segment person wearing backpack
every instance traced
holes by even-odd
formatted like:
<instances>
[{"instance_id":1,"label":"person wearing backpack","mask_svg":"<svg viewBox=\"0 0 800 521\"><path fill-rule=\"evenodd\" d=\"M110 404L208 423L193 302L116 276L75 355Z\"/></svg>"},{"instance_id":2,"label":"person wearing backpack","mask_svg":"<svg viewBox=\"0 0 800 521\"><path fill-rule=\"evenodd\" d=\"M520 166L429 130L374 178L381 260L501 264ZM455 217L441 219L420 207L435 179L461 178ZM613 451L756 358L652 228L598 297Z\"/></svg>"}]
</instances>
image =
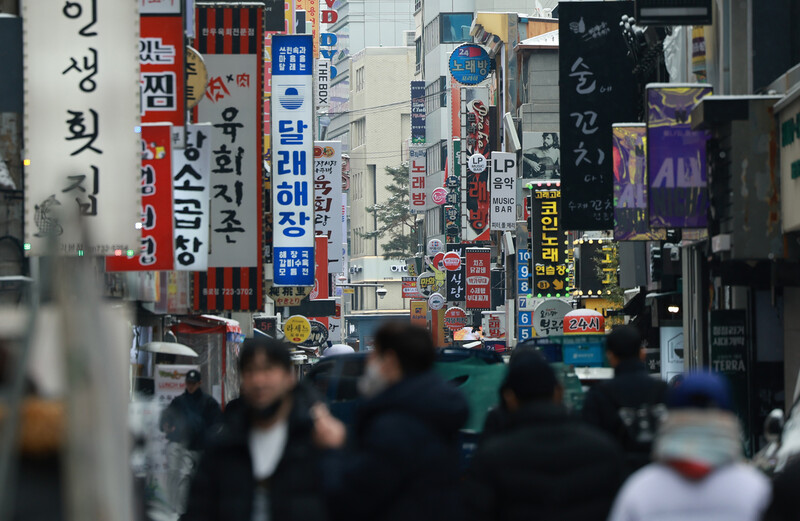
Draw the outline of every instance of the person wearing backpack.
<instances>
[{"instance_id":1,"label":"person wearing backpack","mask_svg":"<svg viewBox=\"0 0 800 521\"><path fill-rule=\"evenodd\" d=\"M652 444L659 426L666 416L665 404L668 387L666 383L650 375L643 361L645 355L639 330L632 326L616 326L606 337L606 355L615 372L613 379L599 384L591 388L586 395L582 411L583 420L612 435L620 444L624 451L629 472L633 472L650 462Z\"/></svg>"}]
</instances>

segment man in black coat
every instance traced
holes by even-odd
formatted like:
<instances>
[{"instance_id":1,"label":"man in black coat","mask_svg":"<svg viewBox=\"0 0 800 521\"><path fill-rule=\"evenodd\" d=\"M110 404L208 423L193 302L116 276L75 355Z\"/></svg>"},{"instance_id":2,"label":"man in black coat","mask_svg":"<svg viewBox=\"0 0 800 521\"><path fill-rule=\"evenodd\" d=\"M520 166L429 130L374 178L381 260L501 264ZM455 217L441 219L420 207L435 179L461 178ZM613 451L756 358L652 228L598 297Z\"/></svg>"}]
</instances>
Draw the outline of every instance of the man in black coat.
<instances>
[{"instance_id":1,"label":"man in black coat","mask_svg":"<svg viewBox=\"0 0 800 521\"><path fill-rule=\"evenodd\" d=\"M322 409L317 434L320 442L331 448L341 448L347 440L350 446L345 450L334 452L326 460L325 477L332 517L337 520L358 521L437 521L461 518L458 485L458 431L468 418L468 407L465 399L456 387L445 381L432 371L435 351L429 331L408 324L388 323L376 332L374 350L369 353L365 375L359 382L359 390L368 398L357 413L354 431L348 435L341 424Z\"/></svg>"},{"instance_id":2,"label":"man in black coat","mask_svg":"<svg viewBox=\"0 0 800 521\"><path fill-rule=\"evenodd\" d=\"M639 330L632 326L617 326L606 337L606 355L615 372L613 380L593 386L586 395L582 411L583 420L611 434L621 445L626 454L626 460L631 473L650 462L653 441L660 424L666 416L666 398L668 387L661 379L650 376L643 361L645 355Z\"/></svg>"},{"instance_id":3,"label":"man in black coat","mask_svg":"<svg viewBox=\"0 0 800 521\"><path fill-rule=\"evenodd\" d=\"M499 431L484 441L476 452L464 486L464 499L468 521L604 521L624 476L624 464L622 452L615 442L604 433L570 417L561 403L563 392L554 372L541 355L533 349L525 349L514 354L510 362L503 393L508 413Z\"/></svg>"},{"instance_id":4,"label":"man in black coat","mask_svg":"<svg viewBox=\"0 0 800 521\"><path fill-rule=\"evenodd\" d=\"M312 389L297 384L288 345L274 339L247 339L242 347L239 360L242 400L240 407L227 413L223 430L210 441L192 486L187 511L181 521L325 521L326 517L319 463L321 454L313 442L314 423L310 411L318 399Z\"/></svg>"}]
</instances>

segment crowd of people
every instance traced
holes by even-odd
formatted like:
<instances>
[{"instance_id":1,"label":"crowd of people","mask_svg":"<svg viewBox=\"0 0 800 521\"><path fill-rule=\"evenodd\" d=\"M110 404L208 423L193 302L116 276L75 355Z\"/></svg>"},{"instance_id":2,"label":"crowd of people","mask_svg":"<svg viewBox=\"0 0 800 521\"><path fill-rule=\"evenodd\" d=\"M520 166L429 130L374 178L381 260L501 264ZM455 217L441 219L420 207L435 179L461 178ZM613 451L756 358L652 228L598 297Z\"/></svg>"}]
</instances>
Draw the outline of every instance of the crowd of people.
<instances>
[{"instance_id":1,"label":"crowd of people","mask_svg":"<svg viewBox=\"0 0 800 521\"><path fill-rule=\"evenodd\" d=\"M241 397L221 412L217 403L199 390L199 372L187 375L187 392L166 409L161 423L171 442L176 475L175 507L182 521L363 521L489 520L730 521L778 521L800 518L793 496L800 468L790 464L774 483L744 460L740 431L727 384L720 376L706 372L690 373L673 389L647 374L637 329L620 326L607 335L607 356L616 373L613 379L589 389L580 417L570 413L562 403L563 390L554 370L536 350L518 347L510 359L498 407L489 412L482 437L466 474L459 467L459 432L469 416L467 401L458 389L432 371L436 352L429 331L404 323L388 323L377 332L358 386L363 398L353 425L347 426L332 415L314 389L296 380L287 343L267 338L246 340L240 352ZM183 477L194 476L187 494Z\"/></svg>"}]
</instances>

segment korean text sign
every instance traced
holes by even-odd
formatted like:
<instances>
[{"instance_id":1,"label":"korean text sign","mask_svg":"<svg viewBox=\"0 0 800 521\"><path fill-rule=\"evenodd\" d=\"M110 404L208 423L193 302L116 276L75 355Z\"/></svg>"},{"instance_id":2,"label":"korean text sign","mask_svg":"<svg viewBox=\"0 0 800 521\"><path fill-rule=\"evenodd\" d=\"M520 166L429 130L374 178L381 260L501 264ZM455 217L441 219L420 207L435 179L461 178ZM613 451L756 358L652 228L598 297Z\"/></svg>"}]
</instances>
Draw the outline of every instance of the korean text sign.
<instances>
[{"instance_id":1,"label":"korean text sign","mask_svg":"<svg viewBox=\"0 0 800 521\"><path fill-rule=\"evenodd\" d=\"M706 131L691 130L691 110L703 97L712 93L711 87L707 85L684 86L676 87L665 84L652 84L647 87L648 120L647 127L647 154L649 166L649 211L650 225L657 228L703 228L707 227L708 195L706 164L706 143L709 137Z\"/></svg>"},{"instance_id":2,"label":"korean text sign","mask_svg":"<svg viewBox=\"0 0 800 521\"><path fill-rule=\"evenodd\" d=\"M52 0L25 0L21 3L24 37L23 42L25 103L24 112L26 164L25 169L25 242L30 245L27 255L43 255L50 237L59 240L59 253L63 255L108 255L117 250L139 249L141 233L135 227L141 215L139 182L141 178L140 136L134 131L139 124L138 10L135 1L119 5L93 0L60 1ZM88 235L81 234L84 226Z\"/></svg>"},{"instance_id":3,"label":"korean text sign","mask_svg":"<svg viewBox=\"0 0 800 521\"><path fill-rule=\"evenodd\" d=\"M446 246L447 252L456 252L462 259L459 269L452 271L446 270L446 292L445 296L447 301L454 302L464 302L466 294L466 263L463 261L466 253L466 245L461 243L448 243Z\"/></svg>"},{"instance_id":4,"label":"korean text sign","mask_svg":"<svg viewBox=\"0 0 800 521\"><path fill-rule=\"evenodd\" d=\"M175 264L175 270L203 271L207 269L209 233L209 203L210 199L209 182L210 178L211 132L212 128L210 124L188 125L186 135L186 145L183 150L173 150L173 173Z\"/></svg>"},{"instance_id":5,"label":"korean text sign","mask_svg":"<svg viewBox=\"0 0 800 521\"><path fill-rule=\"evenodd\" d=\"M273 212L274 280L275 285L300 286L314 286L314 205L313 148L312 124L313 110L312 76L313 72L312 36L308 35L275 35L272 39L272 115L273 163L272 174Z\"/></svg>"},{"instance_id":6,"label":"korean text sign","mask_svg":"<svg viewBox=\"0 0 800 521\"><path fill-rule=\"evenodd\" d=\"M487 248L468 248L466 251L466 309L490 309L491 305L491 250Z\"/></svg>"},{"instance_id":7,"label":"korean text sign","mask_svg":"<svg viewBox=\"0 0 800 521\"><path fill-rule=\"evenodd\" d=\"M183 18L178 11L178 15L168 16L142 16L140 21L139 58L141 70L140 76L141 88L141 116L143 122L156 122L169 121L176 127L181 127L185 124L184 55L185 55Z\"/></svg>"},{"instance_id":8,"label":"korean text sign","mask_svg":"<svg viewBox=\"0 0 800 521\"><path fill-rule=\"evenodd\" d=\"M501 231L514 231L516 227L516 190L517 168L516 153L492 152L491 157L490 182L490 215L491 229Z\"/></svg>"},{"instance_id":9,"label":"korean text sign","mask_svg":"<svg viewBox=\"0 0 800 521\"><path fill-rule=\"evenodd\" d=\"M413 214L424 213L427 208L427 200L426 177L427 173L426 162L426 152L424 147L412 146L410 150L409 183L409 212Z\"/></svg>"},{"instance_id":10,"label":"korean text sign","mask_svg":"<svg viewBox=\"0 0 800 521\"><path fill-rule=\"evenodd\" d=\"M632 16L634 8L632 2L564 2L559 7L559 56L561 176L563 198L562 225L566 230L605 230L614 228L611 133L611 124L620 121L633 121L637 119L636 98L636 84L623 35L619 28L619 21L623 15Z\"/></svg>"},{"instance_id":11,"label":"korean text sign","mask_svg":"<svg viewBox=\"0 0 800 521\"><path fill-rule=\"evenodd\" d=\"M341 253L343 241L342 228L342 170L341 141L320 141L314 143L314 203L315 233L327 236L327 249L328 255L326 272L337 273L342 272L342 258Z\"/></svg>"},{"instance_id":12,"label":"korean text sign","mask_svg":"<svg viewBox=\"0 0 800 521\"><path fill-rule=\"evenodd\" d=\"M560 216L561 191L557 188L544 188L532 190L530 218L531 222L531 258L533 266L533 287L532 292L539 297L568 296L570 291L569 285L567 257L567 242L566 237L559 222Z\"/></svg>"},{"instance_id":13,"label":"korean text sign","mask_svg":"<svg viewBox=\"0 0 800 521\"><path fill-rule=\"evenodd\" d=\"M449 61L449 70L454 80L462 84L469 85L475 85L486 79L491 69L491 60L485 49L481 45L467 43L460 46L452 51Z\"/></svg>"},{"instance_id":14,"label":"korean text sign","mask_svg":"<svg viewBox=\"0 0 800 521\"><path fill-rule=\"evenodd\" d=\"M173 269L174 252L172 246L173 232L172 212L173 208L171 157L171 124L142 124L141 138L142 148L141 173L141 189L142 235L140 248L133 250L136 254L128 257L123 250L120 255L106 256L106 271L139 271L143 270L168 271Z\"/></svg>"},{"instance_id":15,"label":"korean text sign","mask_svg":"<svg viewBox=\"0 0 800 521\"><path fill-rule=\"evenodd\" d=\"M619 241L624 240L664 240L665 234L664 230L651 230L649 225L648 210L648 176L646 152L646 125L639 123L614 124L612 131L614 179L614 239Z\"/></svg>"},{"instance_id":16,"label":"korean text sign","mask_svg":"<svg viewBox=\"0 0 800 521\"><path fill-rule=\"evenodd\" d=\"M480 154L488 158L490 151L489 137L490 127L488 90L484 88L462 88L460 98L462 123L462 138L461 171L466 173L466 208L469 224L467 231L467 239L476 240L488 240L490 200L488 187L489 181L488 168L478 172L472 172L467 167L467 162L473 155Z\"/></svg>"}]
</instances>

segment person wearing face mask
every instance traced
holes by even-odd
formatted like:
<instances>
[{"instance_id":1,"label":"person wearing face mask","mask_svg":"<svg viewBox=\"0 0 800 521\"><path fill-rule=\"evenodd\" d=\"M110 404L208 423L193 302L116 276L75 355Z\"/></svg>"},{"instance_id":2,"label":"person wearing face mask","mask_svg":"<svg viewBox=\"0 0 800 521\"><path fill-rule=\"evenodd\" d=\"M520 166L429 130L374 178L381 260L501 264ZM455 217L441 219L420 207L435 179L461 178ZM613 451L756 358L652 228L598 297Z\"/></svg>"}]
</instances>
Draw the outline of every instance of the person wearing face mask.
<instances>
[{"instance_id":1,"label":"person wearing face mask","mask_svg":"<svg viewBox=\"0 0 800 521\"><path fill-rule=\"evenodd\" d=\"M313 389L298 383L293 369L288 345L275 339L247 339L243 344L238 361L241 380L241 404L234 410L226 412L225 423L220 433L210 441L192 485L186 513L181 521L323 521L327 519L321 488L319 463L321 452L311 439L315 428L310 409L319 401Z\"/></svg>"},{"instance_id":2,"label":"person wearing face mask","mask_svg":"<svg viewBox=\"0 0 800 521\"><path fill-rule=\"evenodd\" d=\"M386 323L375 333L374 349L369 354L365 372L358 385L365 399L358 411L352 432L346 432L343 426L324 409L317 410L316 439L321 445L333 449L348 448L330 453L326 458L323 472L331 517L337 520L360 521L428 521L460 518L457 433L468 417L467 402L459 390L432 371L435 355L433 341L428 331L405 323Z\"/></svg>"}]
</instances>

